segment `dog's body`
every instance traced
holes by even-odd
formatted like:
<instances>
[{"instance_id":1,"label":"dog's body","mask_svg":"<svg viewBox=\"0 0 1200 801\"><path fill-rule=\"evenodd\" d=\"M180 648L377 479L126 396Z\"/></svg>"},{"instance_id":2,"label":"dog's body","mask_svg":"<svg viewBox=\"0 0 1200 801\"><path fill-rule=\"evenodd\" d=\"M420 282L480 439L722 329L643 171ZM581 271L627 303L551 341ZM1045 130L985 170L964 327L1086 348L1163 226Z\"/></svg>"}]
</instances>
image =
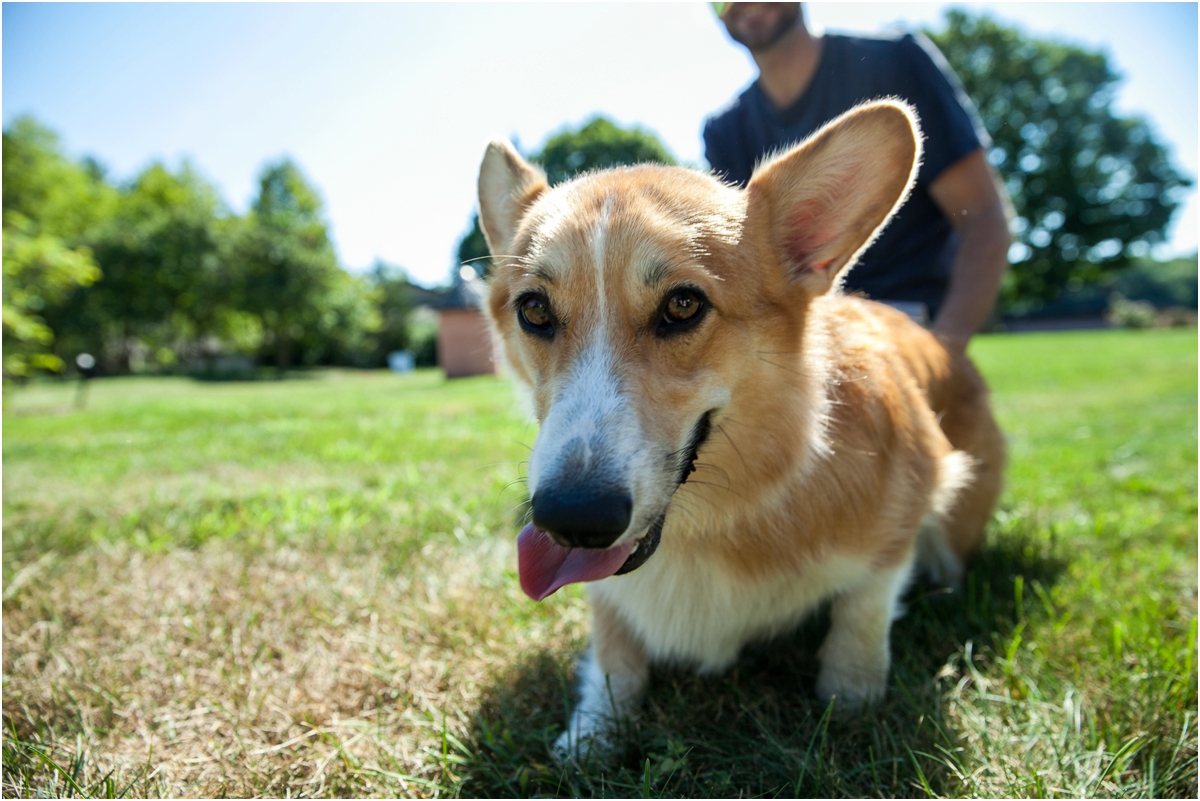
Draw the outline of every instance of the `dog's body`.
<instances>
[{"instance_id":1,"label":"dog's body","mask_svg":"<svg viewBox=\"0 0 1200 801\"><path fill-rule=\"evenodd\" d=\"M481 220L497 264L488 307L509 366L530 389L541 429L529 466L534 521L519 537L522 587L539 600L570 581L589 581L594 623L592 654L581 666L583 696L559 745L563 752L610 732L613 718L633 711L646 684L651 661L683 662L709 672L729 666L745 643L788 629L831 599L831 631L821 649L817 695L853 705L882 696L889 662L888 631L915 563L938 579L953 584L979 545L999 489L1004 456L1003 440L988 410L985 386L973 366L898 311L836 292L838 278L903 200L915 174L920 148L910 110L898 103L877 103L851 112L790 152L762 166L744 193L700 173L646 165L588 175L549 191L542 176L504 144L491 145L480 175Z\"/></svg>"}]
</instances>

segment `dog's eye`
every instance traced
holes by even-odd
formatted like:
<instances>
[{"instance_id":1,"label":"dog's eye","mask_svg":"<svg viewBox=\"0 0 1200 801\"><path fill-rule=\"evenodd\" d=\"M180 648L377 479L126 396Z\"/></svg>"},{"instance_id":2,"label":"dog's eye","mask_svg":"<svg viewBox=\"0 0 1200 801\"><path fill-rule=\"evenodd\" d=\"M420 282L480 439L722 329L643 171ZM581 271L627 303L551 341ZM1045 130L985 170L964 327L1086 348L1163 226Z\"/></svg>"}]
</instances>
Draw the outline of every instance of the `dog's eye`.
<instances>
[{"instance_id":1,"label":"dog's eye","mask_svg":"<svg viewBox=\"0 0 1200 801\"><path fill-rule=\"evenodd\" d=\"M677 293L668 298L664 311L664 317L667 322L675 323L682 322L692 318L699 310L701 302L698 296L690 290L686 290Z\"/></svg>"},{"instance_id":2,"label":"dog's eye","mask_svg":"<svg viewBox=\"0 0 1200 801\"><path fill-rule=\"evenodd\" d=\"M680 289L672 292L664 301L658 330L663 333L678 331L691 326L701 318L706 305L704 295L697 290L691 289Z\"/></svg>"},{"instance_id":3,"label":"dog's eye","mask_svg":"<svg viewBox=\"0 0 1200 801\"><path fill-rule=\"evenodd\" d=\"M552 320L547 299L540 295L531 294L524 296L518 300L517 306L518 316L523 327L532 333L543 335L552 334Z\"/></svg>"}]
</instances>

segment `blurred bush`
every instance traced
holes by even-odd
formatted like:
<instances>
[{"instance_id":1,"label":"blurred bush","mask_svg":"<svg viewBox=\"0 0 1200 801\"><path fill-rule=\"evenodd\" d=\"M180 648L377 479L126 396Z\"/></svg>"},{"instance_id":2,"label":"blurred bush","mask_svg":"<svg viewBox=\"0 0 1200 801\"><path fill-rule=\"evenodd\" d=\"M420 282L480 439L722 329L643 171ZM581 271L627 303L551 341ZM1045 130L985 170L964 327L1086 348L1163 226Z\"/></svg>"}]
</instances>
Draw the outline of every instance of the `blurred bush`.
<instances>
[{"instance_id":1,"label":"blurred bush","mask_svg":"<svg viewBox=\"0 0 1200 801\"><path fill-rule=\"evenodd\" d=\"M1187 312L1194 315L1197 309L1197 256L1187 257L1161 262L1150 259L1139 259L1125 269L1105 275L1092 284L1072 279L1054 301L1046 303L1036 301L1021 305L1021 315L1010 314L1007 319L1033 319L1083 317L1099 318L1105 316L1115 297L1119 296L1129 301L1143 301L1149 303L1159 314L1170 313L1180 320L1190 319Z\"/></svg>"},{"instance_id":2,"label":"blurred bush","mask_svg":"<svg viewBox=\"0 0 1200 801\"><path fill-rule=\"evenodd\" d=\"M1151 303L1141 300L1129 300L1118 293L1114 293L1108 312L1108 319L1115 326L1126 328L1148 328L1154 325L1156 317L1155 307Z\"/></svg>"},{"instance_id":3,"label":"blurred bush","mask_svg":"<svg viewBox=\"0 0 1200 801\"><path fill-rule=\"evenodd\" d=\"M415 308L408 320L409 351L413 353L415 361L417 367L432 367L437 365L437 348L438 322L436 313L427 307Z\"/></svg>"},{"instance_id":4,"label":"blurred bush","mask_svg":"<svg viewBox=\"0 0 1200 801\"><path fill-rule=\"evenodd\" d=\"M1197 267L1197 257L1194 253L1191 257L1162 262L1140 259L1129 268L1112 276L1111 289L1127 298L1147 301L1157 308L1179 307L1195 310L1198 306L1198 282L1200 278Z\"/></svg>"}]
</instances>

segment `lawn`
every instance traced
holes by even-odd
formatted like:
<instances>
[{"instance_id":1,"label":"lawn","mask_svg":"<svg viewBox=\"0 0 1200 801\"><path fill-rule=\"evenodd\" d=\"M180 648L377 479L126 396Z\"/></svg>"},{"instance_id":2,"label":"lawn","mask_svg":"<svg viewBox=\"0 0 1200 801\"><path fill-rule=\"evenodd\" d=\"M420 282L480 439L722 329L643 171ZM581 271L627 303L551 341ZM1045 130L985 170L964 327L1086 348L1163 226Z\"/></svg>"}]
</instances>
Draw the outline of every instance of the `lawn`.
<instances>
[{"instance_id":1,"label":"lawn","mask_svg":"<svg viewBox=\"0 0 1200 801\"><path fill-rule=\"evenodd\" d=\"M886 702L869 712L833 716L812 696L822 619L777 642L749 648L729 674L701 678L670 669L656 670L643 714L629 725L627 751L614 767L557 768L546 754L569 709L574 658L587 642L587 607L577 586L535 605L517 588L514 540L524 495L522 462L535 435L507 382L486 377L447 382L435 371L407 375L332 371L261 383L203 383L182 379L121 378L94 381L84 410L74 408L74 386L50 383L5 391L3 453L3 791L5 795L754 796L1197 796L1197 333L1190 330L980 336L971 349L991 385L1012 458L988 547L957 596L918 584L893 635L894 666Z\"/></svg>"}]
</instances>

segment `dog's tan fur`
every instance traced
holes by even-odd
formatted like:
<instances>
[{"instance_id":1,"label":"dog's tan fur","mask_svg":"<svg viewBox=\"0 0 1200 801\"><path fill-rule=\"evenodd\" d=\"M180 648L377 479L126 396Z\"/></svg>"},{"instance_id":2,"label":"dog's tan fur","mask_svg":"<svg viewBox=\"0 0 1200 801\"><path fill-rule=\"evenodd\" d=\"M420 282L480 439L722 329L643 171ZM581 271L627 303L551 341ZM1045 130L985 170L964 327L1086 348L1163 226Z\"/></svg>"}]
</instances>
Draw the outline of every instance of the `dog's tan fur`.
<instances>
[{"instance_id":1,"label":"dog's tan fur","mask_svg":"<svg viewBox=\"0 0 1200 801\"><path fill-rule=\"evenodd\" d=\"M684 168L641 166L589 174L553 189L504 142L490 145L479 176L481 220L497 265L487 307L510 370L528 387L542 428L531 462L530 484L557 479L557 448L580 431L602 444L608 456L592 465L606 479L626 482L633 498L632 523L620 540L642 537L655 516L667 512L659 548L639 570L588 584L594 611L592 657L581 666L583 698L560 745L563 752L611 732L611 718L634 710L654 660L682 661L712 671L729 665L745 642L787 629L824 601L832 600L830 636L822 647L818 694L852 704L881 697L888 668L888 631L914 561L949 583L978 550L1000 486L1005 446L989 410L986 387L972 364L898 311L839 292L840 278L907 195L920 160L920 139L912 112L902 103L881 101L852 111L793 149L761 165L745 192ZM699 288L711 305L699 325L681 336L660 337L653 326L665 294L681 286ZM516 301L532 291L547 298L556 320L553 338L532 337L517 324ZM666 465L687 443L700 417L712 411L712 433L699 449L694 474L679 486Z\"/></svg>"}]
</instances>

